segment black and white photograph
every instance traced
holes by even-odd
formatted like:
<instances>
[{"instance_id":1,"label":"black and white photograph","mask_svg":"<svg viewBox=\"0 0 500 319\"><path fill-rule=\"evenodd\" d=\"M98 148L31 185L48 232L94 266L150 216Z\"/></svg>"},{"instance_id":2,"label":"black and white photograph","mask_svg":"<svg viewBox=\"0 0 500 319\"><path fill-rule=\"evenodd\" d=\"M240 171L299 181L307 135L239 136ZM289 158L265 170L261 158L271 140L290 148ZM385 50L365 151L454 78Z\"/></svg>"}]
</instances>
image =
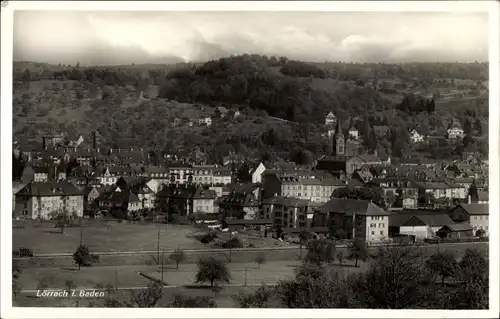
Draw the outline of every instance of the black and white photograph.
<instances>
[{"instance_id":1,"label":"black and white photograph","mask_svg":"<svg viewBox=\"0 0 500 319\"><path fill-rule=\"evenodd\" d=\"M303 10L287 10L294 2L213 2L188 3L148 2L41 2L2 1L2 280L2 303L10 310L4 317L37 317L65 308L63 317L112 315L106 308L196 308L198 318L224 307L216 317L267 317L262 308L273 309L273 316L299 316L300 311L316 317L312 309L331 309L330 317L345 311L345 316L384 316L382 310L421 310L410 316L488 318L498 315L498 79L498 29L497 2L414 2L396 11L386 2L337 3L333 2L296 2ZM159 316L188 316L196 313L177 311L163 310ZM122 310L119 316L150 316L149 312Z\"/></svg>"}]
</instances>

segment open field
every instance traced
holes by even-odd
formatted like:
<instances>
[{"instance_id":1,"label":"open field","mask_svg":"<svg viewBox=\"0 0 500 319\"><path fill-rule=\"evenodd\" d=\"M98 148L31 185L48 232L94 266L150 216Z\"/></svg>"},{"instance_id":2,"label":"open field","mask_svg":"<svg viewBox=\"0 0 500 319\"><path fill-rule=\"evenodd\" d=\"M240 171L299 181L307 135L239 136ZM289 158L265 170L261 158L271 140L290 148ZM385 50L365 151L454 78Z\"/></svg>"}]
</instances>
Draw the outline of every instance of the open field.
<instances>
[{"instance_id":1,"label":"open field","mask_svg":"<svg viewBox=\"0 0 500 319\"><path fill-rule=\"evenodd\" d=\"M204 244L188 235L198 232L204 232L208 230L185 225L167 224L158 225L152 224L136 224L114 223L110 231L106 226L106 222L96 221L83 228L83 242L93 252L136 252L157 250L158 226L160 230L160 250L189 249L203 249L207 248ZM55 228L52 222L42 223L39 227L29 226L13 229L13 251L23 247L31 249L35 255L46 254L64 254L73 253L80 242L81 231L79 227L65 228L63 235L59 228ZM251 244L255 247L267 247L288 246L288 243L283 243L270 237L265 238L254 235L247 235L243 233L238 235L246 245ZM221 232L220 239L229 239L229 235Z\"/></svg>"},{"instance_id":2,"label":"open field","mask_svg":"<svg viewBox=\"0 0 500 319\"><path fill-rule=\"evenodd\" d=\"M37 289L41 280L45 281L47 289L64 288L67 280L73 280L75 289L86 288L94 288L98 283L103 285L110 284L123 288L146 286L151 281L138 274L140 272L153 278L161 279L161 266L133 266L129 265L115 266L98 266L86 267L78 271L76 267L28 269L24 270L20 277L19 281L24 290L30 290ZM301 263L297 261L264 262L259 268L255 262L249 263L228 263L232 276L231 284L245 284L245 264L247 268L247 284L273 284L280 280L294 277L294 269ZM170 286L195 285L196 264L180 264L177 270L174 264L164 265L163 281Z\"/></svg>"},{"instance_id":3,"label":"open field","mask_svg":"<svg viewBox=\"0 0 500 319\"><path fill-rule=\"evenodd\" d=\"M186 249L202 249L206 246L198 241L187 236L191 232L195 230L194 228L182 225L164 225L157 226L153 224L114 224L110 232L104 223L97 224L83 228L83 243L88 246L90 251L95 252L107 252L157 250L157 234L158 226L160 229L160 249L171 250L179 248ZM54 227L52 223L48 223L40 227L29 227L17 229L13 229L13 250L23 247L31 249L34 254L63 253L74 253L80 242L80 227L65 228L64 234L60 233L60 229Z\"/></svg>"},{"instance_id":4,"label":"open field","mask_svg":"<svg viewBox=\"0 0 500 319\"><path fill-rule=\"evenodd\" d=\"M118 298L128 298L130 289L137 290L148 285L150 281L138 274L138 271L160 280L159 266L140 267L130 266L119 266L117 267L95 267L85 268L79 271L73 269L61 268L29 269L23 272L19 280L23 291L16 301L16 305L23 306L40 307L59 306L75 307L77 299L80 306L85 307L91 299L97 306L102 300L82 298L77 296L70 299L62 298L37 298L35 291L43 277L48 289L64 289L66 280L72 280L74 283L71 289L92 289L99 283L103 285L109 284L120 287L119 291L111 291ZM288 261L286 262L268 262L259 267L254 263L234 263L228 264L232 277L229 285L223 284L223 289L215 295L213 291L202 286L194 286L194 278L197 268L196 264L181 264L178 270L172 265L164 266L164 282L169 285L164 289L164 299L166 303L175 294L195 296L205 296L214 297L218 307L234 307L233 295L241 291L251 291L262 284L271 285L275 284L280 280L291 279L295 276L294 272L300 261ZM353 267L354 261L346 261L342 268L336 262L329 266L344 274L366 270L367 263L360 262L360 267ZM106 296L111 292L102 290ZM245 266L248 268L245 275ZM245 288L245 282L249 286Z\"/></svg>"}]
</instances>

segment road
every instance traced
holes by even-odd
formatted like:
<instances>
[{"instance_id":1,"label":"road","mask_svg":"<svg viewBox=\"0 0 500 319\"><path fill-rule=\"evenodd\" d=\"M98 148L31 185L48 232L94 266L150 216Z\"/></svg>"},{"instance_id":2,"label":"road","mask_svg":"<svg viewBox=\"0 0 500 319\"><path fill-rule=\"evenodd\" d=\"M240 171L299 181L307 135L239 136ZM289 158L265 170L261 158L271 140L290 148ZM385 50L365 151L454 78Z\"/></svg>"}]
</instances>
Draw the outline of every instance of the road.
<instances>
[{"instance_id":1,"label":"road","mask_svg":"<svg viewBox=\"0 0 500 319\"><path fill-rule=\"evenodd\" d=\"M236 248L232 251L251 252L278 251L286 250L299 249L301 248L298 246L283 246L281 247L274 247L252 248ZM92 252L95 254L100 256L111 255L128 255L151 254L155 254L158 252L155 250L148 251L129 251L121 252L123 251L107 252ZM428 248L437 247L447 247L461 245L483 245L489 242L459 242L455 243L427 244L423 244L422 247ZM205 253L209 250L215 253L228 252L230 249L184 249L185 254L201 253ZM64 257L68 257L73 255L73 253L53 253L51 254L34 254L33 258L34 257L41 258ZM373 244L368 247L379 247L385 244L381 244L377 245ZM170 254L174 252L172 249L168 251L164 251L165 254ZM15 257L15 259L25 259L31 257ZM338 245L335 247L339 248L346 247L346 245ZM392 246L398 246L397 244Z\"/></svg>"}]
</instances>

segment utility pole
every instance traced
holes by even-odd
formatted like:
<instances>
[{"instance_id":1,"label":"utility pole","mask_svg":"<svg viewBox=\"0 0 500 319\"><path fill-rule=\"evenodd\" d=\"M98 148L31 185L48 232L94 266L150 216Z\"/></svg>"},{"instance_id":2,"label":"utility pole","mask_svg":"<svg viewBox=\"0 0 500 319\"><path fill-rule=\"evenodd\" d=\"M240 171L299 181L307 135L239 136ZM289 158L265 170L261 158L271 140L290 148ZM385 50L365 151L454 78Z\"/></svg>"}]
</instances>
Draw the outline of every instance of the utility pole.
<instances>
[{"instance_id":1,"label":"utility pole","mask_svg":"<svg viewBox=\"0 0 500 319\"><path fill-rule=\"evenodd\" d=\"M229 226L228 225L229 235L229 262L231 262L232 258L232 232Z\"/></svg>"},{"instance_id":2,"label":"utility pole","mask_svg":"<svg viewBox=\"0 0 500 319\"><path fill-rule=\"evenodd\" d=\"M245 273L244 286L247 287L247 255L245 252Z\"/></svg>"},{"instance_id":3,"label":"utility pole","mask_svg":"<svg viewBox=\"0 0 500 319\"><path fill-rule=\"evenodd\" d=\"M163 282L164 274L164 250L162 250L161 267L161 283L163 287L164 285L164 280Z\"/></svg>"},{"instance_id":4,"label":"utility pole","mask_svg":"<svg viewBox=\"0 0 500 319\"><path fill-rule=\"evenodd\" d=\"M160 258L160 228L157 223L157 259L159 262Z\"/></svg>"},{"instance_id":5,"label":"utility pole","mask_svg":"<svg viewBox=\"0 0 500 319\"><path fill-rule=\"evenodd\" d=\"M83 243L83 219L80 219L80 247Z\"/></svg>"},{"instance_id":6,"label":"utility pole","mask_svg":"<svg viewBox=\"0 0 500 319\"><path fill-rule=\"evenodd\" d=\"M116 268L115 271L115 290L118 290L118 272Z\"/></svg>"}]
</instances>

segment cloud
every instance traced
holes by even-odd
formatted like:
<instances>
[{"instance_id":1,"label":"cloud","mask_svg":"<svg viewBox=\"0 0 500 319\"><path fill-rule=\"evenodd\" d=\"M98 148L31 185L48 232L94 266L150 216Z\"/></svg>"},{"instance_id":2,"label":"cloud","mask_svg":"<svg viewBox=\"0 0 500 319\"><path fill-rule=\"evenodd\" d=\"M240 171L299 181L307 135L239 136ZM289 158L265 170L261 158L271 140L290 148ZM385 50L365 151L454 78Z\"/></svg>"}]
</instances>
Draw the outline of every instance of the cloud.
<instances>
[{"instance_id":1,"label":"cloud","mask_svg":"<svg viewBox=\"0 0 500 319\"><path fill-rule=\"evenodd\" d=\"M422 13L376 13L298 12L151 12L24 12L15 16L14 54L16 59L47 60L68 60L84 59L92 64L109 64L142 63L152 60L181 60L192 61L212 59L232 54L251 53L271 55L285 55L292 59L319 61L401 62L408 61L462 61L487 60L488 44L487 32L488 16L476 14Z\"/></svg>"}]
</instances>

